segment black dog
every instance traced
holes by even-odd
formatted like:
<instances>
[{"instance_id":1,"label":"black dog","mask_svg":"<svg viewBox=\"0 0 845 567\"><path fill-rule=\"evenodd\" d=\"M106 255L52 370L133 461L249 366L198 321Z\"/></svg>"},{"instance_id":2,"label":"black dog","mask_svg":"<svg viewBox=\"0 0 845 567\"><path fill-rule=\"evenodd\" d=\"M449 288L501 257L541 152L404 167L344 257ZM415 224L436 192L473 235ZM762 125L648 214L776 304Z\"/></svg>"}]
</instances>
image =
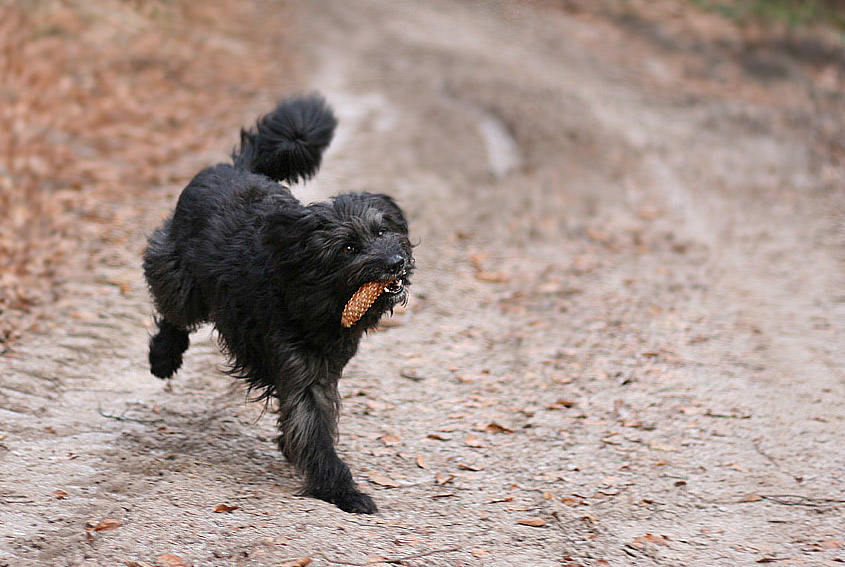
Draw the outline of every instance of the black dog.
<instances>
[{"instance_id":1,"label":"black dog","mask_svg":"<svg viewBox=\"0 0 845 567\"><path fill-rule=\"evenodd\" d=\"M151 236L144 258L144 270L158 313L158 333L150 340L151 373L165 379L178 371L192 331L205 322L214 323L232 366L231 374L244 379L261 393L259 399L278 398L279 449L305 478L305 493L332 503L347 512L372 513L377 510L372 498L357 489L347 465L335 454L334 441L340 403L337 387L343 368L356 352L361 336L376 325L382 315L407 300L407 288L414 265L406 220L398 205L386 194L344 193L327 202L303 205L281 183L308 179L318 170L323 152L332 139L337 120L321 97L312 96L285 100L274 111L259 120L255 129L241 132L241 148L233 153L234 165L222 164L201 171L181 193L173 216ZM340 322L347 302L363 284L380 281L385 289L357 323Z\"/></svg>"}]
</instances>

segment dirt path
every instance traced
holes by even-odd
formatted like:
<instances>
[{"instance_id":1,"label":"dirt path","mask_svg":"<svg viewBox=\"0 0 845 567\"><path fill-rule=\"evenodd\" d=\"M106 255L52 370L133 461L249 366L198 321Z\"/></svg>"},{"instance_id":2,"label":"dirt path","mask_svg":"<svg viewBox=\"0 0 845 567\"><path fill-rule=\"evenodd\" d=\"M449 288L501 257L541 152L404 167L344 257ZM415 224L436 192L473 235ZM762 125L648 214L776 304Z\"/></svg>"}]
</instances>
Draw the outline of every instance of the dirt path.
<instances>
[{"instance_id":1,"label":"dirt path","mask_svg":"<svg viewBox=\"0 0 845 567\"><path fill-rule=\"evenodd\" d=\"M747 565L775 560L778 565L836 565L845 560L845 484L842 247L843 175L817 146L842 129L842 97L814 101L808 75L767 83L736 73L741 64L728 58L702 72L702 62L725 55L635 37L627 24L549 7L376 0L345 2L305 1L296 9L313 88L323 91L341 118L340 132L318 179L298 192L305 199L323 198L339 190L373 189L394 194L410 215L420 269L409 308L367 340L345 375L340 448L363 487L377 498L380 515L355 518L319 501L294 496L298 482L273 445L274 422L221 372L223 360L209 330L199 332L170 391L149 375L145 362L150 306L138 265L144 237L171 207L178 187L163 187L125 229L132 241L71 287L74 294L56 307L56 325L0 360L0 566L175 565L217 565L354 564L375 564L379 557L412 565ZM107 518L121 522L114 530L93 528ZM732 88L710 89L724 79Z\"/></svg>"}]
</instances>

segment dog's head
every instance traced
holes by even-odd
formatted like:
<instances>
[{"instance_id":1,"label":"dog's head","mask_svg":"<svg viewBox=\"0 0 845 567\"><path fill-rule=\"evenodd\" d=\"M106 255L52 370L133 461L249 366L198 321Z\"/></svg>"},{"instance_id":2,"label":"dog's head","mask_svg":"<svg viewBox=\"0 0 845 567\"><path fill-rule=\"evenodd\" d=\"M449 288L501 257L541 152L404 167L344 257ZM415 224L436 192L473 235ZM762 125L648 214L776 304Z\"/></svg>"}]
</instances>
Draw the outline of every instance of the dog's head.
<instances>
[{"instance_id":1,"label":"dog's head","mask_svg":"<svg viewBox=\"0 0 845 567\"><path fill-rule=\"evenodd\" d=\"M341 325L341 316L348 301L365 284L376 281L386 284L383 291L353 327L359 329L373 328L385 313L406 302L414 263L406 219L397 204L387 195L366 193L349 193L336 196L331 201L281 210L268 217L267 243L271 247L286 303L293 316L309 327Z\"/></svg>"}]
</instances>

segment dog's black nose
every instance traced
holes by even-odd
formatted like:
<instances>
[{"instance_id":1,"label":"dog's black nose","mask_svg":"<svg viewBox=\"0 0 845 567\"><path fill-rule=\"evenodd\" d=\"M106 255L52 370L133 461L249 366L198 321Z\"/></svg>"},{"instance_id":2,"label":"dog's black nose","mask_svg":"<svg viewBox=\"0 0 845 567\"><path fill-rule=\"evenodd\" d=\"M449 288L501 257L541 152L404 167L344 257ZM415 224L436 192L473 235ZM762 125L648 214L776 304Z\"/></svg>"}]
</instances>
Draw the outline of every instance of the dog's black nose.
<instances>
[{"instance_id":1,"label":"dog's black nose","mask_svg":"<svg viewBox=\"0 0 845 567\"><path fill-rule=\"evenodd\" d=\"M397 254L388 259L387 264L387 269L392 272L399 272L404 266L405 261L403 256Z\"/></svg>"}]
</instances>

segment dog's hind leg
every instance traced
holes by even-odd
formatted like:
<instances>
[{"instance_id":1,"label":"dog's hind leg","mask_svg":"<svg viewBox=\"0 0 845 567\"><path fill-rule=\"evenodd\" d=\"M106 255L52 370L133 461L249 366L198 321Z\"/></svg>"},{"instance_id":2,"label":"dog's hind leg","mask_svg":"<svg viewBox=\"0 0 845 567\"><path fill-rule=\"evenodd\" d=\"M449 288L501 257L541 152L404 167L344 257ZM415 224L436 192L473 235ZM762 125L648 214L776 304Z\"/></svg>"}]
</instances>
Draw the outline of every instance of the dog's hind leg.
<instances>
[{"instance_id":1,"label":"dog's hind leg","mask_svg":"<svg viewBox=\"0 0 845 567\"><path fill-rule=\"evenodd\" d=\"M182 356L189 345L189 331L173 325L164 318L156 320L158 327L158 333L151 338L149 346L149 358L151 373L155 376L162 379L171 377L180 367L182 363Z\"/></svg>"},{"instance_id":2,"label":"dog's hind leg","mask_svg":"<svg viewBox=\"0 0 845 567\"><path fill-rule=\"evenodd\" d=\"M329 380L328 383L313 384L298 391L286 393L281 400L279 423L282 433L279 439L280 448L287 458L305 477L304 493L334 504L346 512L372 514L378 510L371 497L359 491L348 467L338 456L334 447L334 437L339 401L335 380Z\"/></svg>"}]
</instances>

